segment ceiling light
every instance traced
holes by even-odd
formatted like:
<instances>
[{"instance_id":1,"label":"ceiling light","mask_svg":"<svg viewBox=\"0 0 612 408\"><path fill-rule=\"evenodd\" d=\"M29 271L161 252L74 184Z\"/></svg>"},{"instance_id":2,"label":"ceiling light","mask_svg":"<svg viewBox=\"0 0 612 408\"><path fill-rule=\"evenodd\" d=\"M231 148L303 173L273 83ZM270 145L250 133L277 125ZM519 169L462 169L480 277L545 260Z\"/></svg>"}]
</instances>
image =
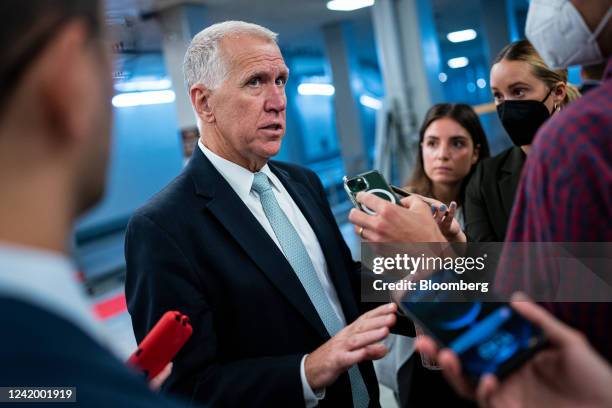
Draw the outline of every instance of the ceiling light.
<instances>
[{"instance_id":1,"label":"ceiling light","mask_svg":"<svg viewBox=\"0 0 612 408\"><path fill-rule=\"evenodd\" d=\"M467 30L463 30L451 32L447 34L447 39L452 42L455 43L463 42L472 40L476 38L477 37L477 33L475 30L471 29L465 29Z\"/></svg>"},{"instance_id":2,"label":"ceiling light","mask_svg":"<svg viewBox=\"0 0 612 408\"><path fill-rule=\"evenodd\" d=\"M447 63L449 67L455 69L464 67L468 65L470 60L466 57L458 57L456 58L449 59Z\"/></svg>"},{"instance_id":3,"label":"ceiling light","mask_svg":"<svg viewBox=\"0 0 612 408\"><path fill-rule=\"evenodd\" d=\"M335 11L351 11L362 8L372 6L375 1L373 0L331 0L327 2L327 9Z\"/></svg>"},{"instance_id":4,"label":"ceiling light","mask_svg":"<svg viewBox=\"0 0 612 408\"><path fill-rule=\"evenodd\" d=\"M172 84L170 79L166 78L158 79L160 78L142 77L135 80L128 81L122 82L117 82L114 86L115 90L119 92L130 92L145 91L162 90L169 89Z\"/></svg>"},{"instance_id":5,"label":"ceiling light","mask_svg":"<svg viewBox=\"0 0 612 408\"><path fill-rule=\"evenodd\" d=\"M368 107L375 110L379 110L382 106L382 102L380 99L372 97L368 95L361 95L360 98L360 103L364 106Z\"/></svg>"},{"instance_id":6,"label":"ceiling light","mask_svg":"<svg viewBox=\"0 0 612 408\"><path fill-rule=\"evenodd\" d=\"M308 96L314 95L323 96L331 96L335 94L335 90L334 86L330 84L316 83L301 83L298 87L298 94Z\"/></svg>"},{"instance_id":7,"label":"ceiling light","mask_svg":"<svg viewBox=\"0 0 612 408\"><path fill-rule=\"evenodd\" d=\"M118 94L112 98L112 106L119 108L145 105L149 105L171 103L175 101L175 93L170 90L164 90L160 91L134 92Z\"/></svg>"}]
</instances>

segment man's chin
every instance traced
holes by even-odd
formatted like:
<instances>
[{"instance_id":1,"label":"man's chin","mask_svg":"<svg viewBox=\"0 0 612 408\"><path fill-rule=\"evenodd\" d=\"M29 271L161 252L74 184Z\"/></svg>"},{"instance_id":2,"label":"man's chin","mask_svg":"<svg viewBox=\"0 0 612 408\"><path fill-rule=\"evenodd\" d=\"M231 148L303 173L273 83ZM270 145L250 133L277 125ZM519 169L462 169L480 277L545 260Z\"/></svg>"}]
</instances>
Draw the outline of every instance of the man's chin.
<instances>
[{"instance_id":1,"label":"man's chin","mask_svg":"<svg viewBox=\"0 0 612 408\"><path fill-rule=\"evenodd\" d=\"M262 148L262 152L261 156L268 158L266 159L271 159L279 153L282 145L280 140L277 142L272 142L268 143Z\"/></svg>"}]
</instances>

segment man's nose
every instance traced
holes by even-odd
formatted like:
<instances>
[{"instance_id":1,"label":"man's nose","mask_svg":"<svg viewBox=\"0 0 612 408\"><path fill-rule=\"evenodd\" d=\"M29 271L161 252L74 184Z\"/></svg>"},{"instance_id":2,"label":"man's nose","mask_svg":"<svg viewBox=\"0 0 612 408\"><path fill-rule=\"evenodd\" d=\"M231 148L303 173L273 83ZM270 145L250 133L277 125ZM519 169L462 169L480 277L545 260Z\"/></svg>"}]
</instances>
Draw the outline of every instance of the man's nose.
<instances>
[{"instance_id":1,"label":"man's nose","mask_svg":"<svg viewBox=\"0 0 612 408\"><path fill-rule=\"evenodd\" d=\"M267 91L265 103L264 108L266 111L270 111L281 112L285 110L286 106L286 99L284 87L283 88L273 85Z\"/></svg>"}]
</instances>

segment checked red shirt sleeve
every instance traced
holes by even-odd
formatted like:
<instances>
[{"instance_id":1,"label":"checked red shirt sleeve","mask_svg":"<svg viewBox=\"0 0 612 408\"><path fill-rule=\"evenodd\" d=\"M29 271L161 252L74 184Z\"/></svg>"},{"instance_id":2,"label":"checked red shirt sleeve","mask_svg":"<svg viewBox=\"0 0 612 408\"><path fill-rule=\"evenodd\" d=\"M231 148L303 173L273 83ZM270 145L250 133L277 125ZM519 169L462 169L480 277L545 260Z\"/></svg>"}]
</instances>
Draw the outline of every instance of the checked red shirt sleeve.
<instances>
[{"instance_id":1,"label":"checked red shirt sleeve","mask_svg":"<svg viewBox=\"0 0 612 408\"><path fill-rule=\"evenodd\" d=\"M552 117L539 131L528 155L515 201L506 239L511 242L612 242L612 76L610 59L605 80L600 86ZM589 340L608 360L612 361L612 303L550 303L545 306L562 320L586 334ZM520 286L522 277L512 272L512 268L505 268L496 276L495 289L504 293Z\"/></svg>"}]
</instances>

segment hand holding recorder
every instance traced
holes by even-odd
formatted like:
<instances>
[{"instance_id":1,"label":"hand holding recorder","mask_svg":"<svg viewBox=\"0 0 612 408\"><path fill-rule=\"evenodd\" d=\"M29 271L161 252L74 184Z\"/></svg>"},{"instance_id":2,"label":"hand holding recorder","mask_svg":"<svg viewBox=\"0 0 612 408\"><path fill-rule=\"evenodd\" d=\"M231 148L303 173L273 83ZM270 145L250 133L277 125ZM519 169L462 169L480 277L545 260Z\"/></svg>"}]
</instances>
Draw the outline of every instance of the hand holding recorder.
<instances>
[{"instance_id":1,"label":"hand holding recorder","mask_svg":"<svg viewBox=\"0 0 612 408\"><path fill-rule=\"evenodd\" d=\"M167 311L139 345L136 351L132 354L128 360L128 364L145 373L149 381L153 380L161 372L165 369L174 357L191 336L193 330L188 317L176 311ZM159 382L157 379L153 382Z\"/></svg>"}]
</instances>

